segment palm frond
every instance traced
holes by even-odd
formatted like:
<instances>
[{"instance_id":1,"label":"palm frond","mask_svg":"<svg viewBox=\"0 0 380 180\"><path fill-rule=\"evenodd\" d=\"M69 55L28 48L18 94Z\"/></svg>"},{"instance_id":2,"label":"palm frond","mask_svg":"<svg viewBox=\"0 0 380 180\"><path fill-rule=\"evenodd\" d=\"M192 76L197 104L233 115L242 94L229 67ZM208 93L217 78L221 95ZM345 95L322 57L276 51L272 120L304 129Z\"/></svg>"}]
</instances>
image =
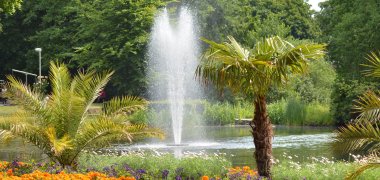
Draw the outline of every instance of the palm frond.
<instances>
[{"instance_id":1,"label":"palm frond","mask_svg":"<svg viewBox=\"0 0 380 180\"><path fill-rule=\"evenodd\" d=\"M6 135L10 133L11 133L13 137L20 137L24 139L24 140L33 144L39 148L44 152L47 154L50 154L51 147L45 135L45 133L40 127L29 123L28 121L21 117L15 116L11 116L13 117L1 118L0 119L0 129L1 129L7 133L3 135ZM7 139L2 139L5 140Z\"/></svg>"},{"instance_id":2,"label":"palm frond","mask_svg":"<svg viewBox=\"0 0 380 180\"><path fill-rule=\"evenodd\" d=\"M362 95L356 100L354 100L355 104L353 108L354 109L354 113L355 112L361 113L360 114L357 119L360 121L362 119L369 120L373 122L376 122L380 120L380 97L378 96L379 92L369 91L368 91Z\"/></svg>"},{"instance_id":3,"label":"palm frond","mask_svg":"<svg viewBox=\"0 0 380 180\"><path fill-rule=\"evenodd\" d=\"M126 96L122 97L117 97L113 98L109 101L104 103L103 106L103 112L104 116L110 117L114 117L121 114L124 115L129 115L139 110L145 109L147 104L147 101L143 99L137 97L131 96Z\"/></svg>"},{"instance_id":4,"label":"palm frond","mask_svg":"<svg viewBox=\"0 0 380 180\"><path fill-rule=\"evenodd\" d=\"M363 71L363 74L367 76L378 77L380 77L380 51L378 52L372 52L365 58L368 60L369 64L363 64L361 65L370 68L368 69Z\"/></svg>"},{"instance_id":5,"label":"palm frond","mask_svg":"<svg viewBox=\"0 0 380 180\"><path fill-rule=\"evenodd\" d=\"M133 139L138 139L148 137L160 137L158 138L163 139L165 138L165 134L162 130L155 128L147 127L146 125L140 124L138 125L130 125L126 126L125 130L124 131L128 132L131 136L132 134Z\"/></svg>"},{"instance_id":6,"label":"palm frond","mask_svg":"<svg viewBox=\"0 0 380 180\"><path fill-rule=\"evenodd\" d=\"M7 78L9 82L7 85L8 87L8 91L10 94L22 108L28 111L37 116L40 116L40 119L46 121L44 122L48 123L48 112L45 108L45 104L43 100L43 95L37 90L33 90L28 86L24 84L19 80L12 76L7 76Z\"/></svg>"},{"instance_id":7,"label":"palm frond","mask_svg":"<svg viewBox=\"0 0 380 180\"><path fill-rule=\"evenodd\" d=\"M277 36L264 39L258 42L252 50L249 50L240 45L233 37L229 36L229 41L221 44L205 39L202 40L211 46L203 55L200 63L197 68L195 73L198 78L202 79L205 83L212 82L221 91L224 87L228 87L235 91L242 91L247 94L254 92L256 94L265 94L271 85L278 85L286 82L290 73L299 73L304 71L308 60L314 59L318 59L324 55L324 51L325 45L315 44L304 45L295 47L290 43Z\"/></svg>"},{"instance_id":8,"label":"palm frond","mask_svg":"<svg viewBox=\"0 0 380 180\"><path fill-rule=\"evenodd\" d=\"M345 127L341 127L336 133L336 136L334 137L333 148L336 152L350 153L361 152L378 152L380 149L380 129L378 125L371 122L367 120L364 120L360 123L355 123L349 124Z\"/></svg>"},{"instance_id":9,"label":"palm frond","mask_svg":"<svg viewBox=\"0 0 380 180\"><path fill-rule=\"evenodd\" d=\"M16 137L12 134L12 132L5 130L0 130L0 141L5 143L6 144L7 144Z\"/></svg>"},{"instance_id":10,"label":"palm frond","mask_svg":"<svg viewBox=\"0 0 380 180\"><path fill-rule=\"evenodd\" d=\"M72 146L72 141L69 137L68 135L64 135L62 138L58 138L56 134L55 128L51 127L50 127L46 129L46 134L50 143L52 153L53 151L56 156L58 156L65 150L74 148Z\"/></svg>"},{"instance_id":11,"label":"palm frond","mask_svg":"<svg viewBox=\"0 0 380 180\"><path fill-rule=\"evenodd\" d=\"M98 98L100 93L108 82L109 82L110 78L114 72L110 72L106 71L102 73L95 73L95 71L90 71L86 73L78 72L78 74L73 80L72 86L72 90L76 92L78 96L84 98L83 101L85 103L84 107L83 112L87 112L94 101Z\"/></svg>"},{"instance_id":12,"label":"palm frond","mask_svg":"<svg viewBox=\"0 0 380 180\"><path fill-rule=\"evenodd\" d=\"M200 79L205 83L211 82L216 85L217 89L222 89L227 86L231 88L232 90L236 89L236 90L245 85L245 84L235 80L240 79L244 79L247 75L246 69L255 68L254 64L249 60L250 56L250 51L244 48L239 44L236 41L233 37L229 36L230 42L226 42L221 44L211 41L204 39L202 40L210 45L210 47L202 56L202 60L196 70L196 76Z\"/></svg>"},{"instance_id":13,"label":"palm frond","mask_svg":"<svg viewBox=\"0 0 380 180\"><path fill-rule=\"evenodd\" d=\"M76 145L77 149L84 149L84 148L93 146L92 142L93 143L102 137L111 135L112 136L117 135L119 138L114 139L116 140L120 139L123 135L123 129L124 127L119 124L116 123L111 120L104 118L100 118L100 119L89 121L84 122L74 140L74 141ZM104 143L108 144L111 142L106 142Z\"/></svg>"},{"instance_id":14,"label":"palm frond","mask_svg":"<svg viewBox=\"0 0 380 180\"><path fill-rule=\"evenodd\" d=\"M363 173L365 171L371 169L380 168L380 163L369 163L367 164L366 164L362 166L355 170L357 171L354 172L347 175L349 176L345 177L345 180L352 180L357 179L357 177Z\"/></svg>"},{"instance_id":15,"label":"palm frond","mask_svg":"<svg viewBox=\"0 0 380 180\"><path fill-rule=\"evenodd\" d=\"M59 98L62 94L67 92L70 91L71 76L69 71L68 68L64 65L57 62L51 61L50 64L50 71L49 78L51 83L52 89L52 97L56 97Z\"/></svg>"}]
</instances>

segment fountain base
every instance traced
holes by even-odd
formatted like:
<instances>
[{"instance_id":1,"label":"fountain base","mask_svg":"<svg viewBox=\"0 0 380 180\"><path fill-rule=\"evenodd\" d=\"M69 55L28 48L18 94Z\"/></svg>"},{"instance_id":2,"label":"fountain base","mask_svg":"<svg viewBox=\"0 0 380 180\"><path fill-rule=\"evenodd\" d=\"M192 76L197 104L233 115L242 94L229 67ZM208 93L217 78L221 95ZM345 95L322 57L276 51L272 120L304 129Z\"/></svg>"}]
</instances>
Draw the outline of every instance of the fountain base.
<instances>
[{"instance_id":1,"label":"fountain base","mask_svg":"<svg viewBox=\"0 0 380 180\"><path fill-rule=\"evenodd\" d=\"M189 146L189 144L182 143L180 144L166 144L166 146L179 147L185 146Z\"/></svg>"}]
</instances>

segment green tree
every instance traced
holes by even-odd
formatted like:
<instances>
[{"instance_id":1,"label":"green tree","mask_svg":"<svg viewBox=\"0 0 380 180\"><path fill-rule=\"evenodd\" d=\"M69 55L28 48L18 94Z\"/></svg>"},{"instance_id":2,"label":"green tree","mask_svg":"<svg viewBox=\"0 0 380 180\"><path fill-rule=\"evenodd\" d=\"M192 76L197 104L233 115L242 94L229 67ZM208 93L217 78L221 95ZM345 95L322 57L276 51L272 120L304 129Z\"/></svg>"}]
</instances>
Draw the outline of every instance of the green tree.
<instances>
[{"instance_id":1,"label":"green tree","mask_svg":"<svg viewBox=\"0 0 380 180\"><path fill-rule=\"evenodd\" d=\"M363 153L361 152L379 154L380 152L380 95L379 97L380 91L376 90L377 91L368 91L360 96L357 100L355 100L354 112L359 113L358 117L351 123L344 127L339 128L339 131L336 132L335 140L333 144L334 151L338 153ZM364 75L375 77L380 77L380 52L378 53L373 52L367 57L369 63L364 66L370 69L364 71ZM348 175L346 179L354 179L364 171L368 169L375 168L380 168L380 163L370 163L364 165L356 170L356 171Z\"/></svg>"},{"instance_id":2,"label":"green tree","mask_svg":"<svg viewBox=\"0 0 380 180\"><path fill-rule=\"evenodd\" d=\"M77 1L36 0L38 1L24 1L22 11L17 11L13 17L4 19L4 34L0 34L0 63L5 65L0 67L1 74L8 71L12 68L17 68L31 72L37 72L38 66L38 57L34 50L35 46L43 48L42 57L42 73L48 73L49 60L58 59L68 65L69 69L84 68L93 68L104 70L111 68L115 70L114 77L106 88L107 94L111 96L117 94L143 94L146 87L145 71L147 62L145 56L151 27L155 14L159 8L165 5L165 1L145 0L123 0Z\"/></svg>"},{"instance_id":3,"label":"green tree","mask_svg":"<svg viewBox=\"0 0 380 180\"><path fill-rule=\"evenodd\" d=\"M18 9L20 9L22 1L23 0L2 0L0 3L0 16L1 14L1 13L12 14ZM2 25L0 22L0 33L2 30Z\"/></svg>"},{"instance_id":4,"label":"green tree","mask_svg":"<svg viewBox=\"0 0 380 180\"><path fill-rule=\"evenodd\" d=\"M2 0L0 3L0 13L4 13L3 12L11 14L15 12L15 11L21 7L22 0Z\"/></svg>"},{"instance_id":5,"label":"green tree","mask_svg":"<svg viewBox=\"0 0 380 180\"><path fill-rule=\"evenodd\" d=\"M8 76L9 84L9 90L12 98L14 98L22 109L12 116L0 119L0 136L3 141L13 137L21 137L26 141L33 144L39 148L54 161L59 163L64 166L73 166L79 154L85 149L107 147L110 143L123 140L127 140L131 141L135 136L147 135L162 136L162 133L158 130L130 124L128 121L128 116L138 110L144 109L147 103L145 100L136 97L126 96L120 98L116 97L105 103L100 114L90 116L89 109L111 77L112 72L95 73L95 71L79 72L72 79L66 65L51 63L50 73L50 77L52 88L52 93L45 97L37 90L31 88L12 76Z\"/></svg>"},{"instance_id":6,"label":"green tree","mask_svg":"<svg viewBox=\"0 0 380 180\"><path fill-rule=\"evenodd\" d=\"M231 89L235 92L239 92L250 96L254 96L254 117L250 124L255 146L255 151L254 155L259 173L262 176L270 177L271 162L272 154L272 142L273 134L272 125L267 113L266 97L270 87L275 86L279 86L288 80L290 74L301 73L305 71L307 64L309 60L322 58L324 54L324 45L318 44L306 44L295 46L288 42L278 37L267 38L257 42L252 51L241 46L233 37L229 37L230 42L219 44L215 42L204 39L204 41L211 46L205 53L196 71L196 75L201 78L206 82L212 82L219 89L226 87Z\"/></svg>"},{"instance_id":7,"label":"green tree","mask_svg":"<svg viewBox=\"0 0 380 180\"><path fill-rule=\"evenodd\" d=\"M359 0L330 0L320 3L322 9L316 16L322 31L322 38L321 40L328 43L328 49L327 60L331 62L336 69L337 73L337 82L334 87L333 104L334 118L340 123L346 122L350 119L355 119L356 114L350 114L352 101L367 90L379 86L378 81L371 78L364 78L361 72L365 68L359 65L365 63L364 57L366 53L380 48L380 33L377 32L380 27L380 4L378 0L369 0L365 1Z\"/></svg>"},{"instance_id":8,"label":"green tree","mask_svg":"<svg viewBox=\"0 0 380 180\"><path fill-rule=\"evenodd\" d=\"M236 37L238 41L247 46L253 46L258 39L277 35L279 36L286 37L290 36L296 39L309 39L317 37L321 34L316 21L312 16L313 12L308 4L303 0L275 0L240 0L233 3L228 0L207 0L203 1L193 0L184 1L196 10L202 36L217 41L222 41L226 39L226 34Z\"/></svg>"}]
</instances>

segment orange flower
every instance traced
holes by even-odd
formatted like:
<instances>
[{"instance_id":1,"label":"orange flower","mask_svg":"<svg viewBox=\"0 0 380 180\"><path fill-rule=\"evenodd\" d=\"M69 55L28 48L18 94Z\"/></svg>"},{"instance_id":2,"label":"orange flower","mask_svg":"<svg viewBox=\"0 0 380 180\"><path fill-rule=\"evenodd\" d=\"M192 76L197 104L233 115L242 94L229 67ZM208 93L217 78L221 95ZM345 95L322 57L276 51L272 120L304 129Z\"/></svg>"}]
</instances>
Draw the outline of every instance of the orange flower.
<instances>
[{"instance_id":1,"label":"orange flower","mask_svg":"<svg viewBox=\"0 0 380 180\"><path fill-rule=\"evenodd\" d=\"M13 170L12 169L8 169L7 172L6 172L8 176L13 176Z\"/></svg>"},{"instance_id":2,"label":"orange flower","mask_svg":"<svg viewBox=\"0 0 380 180\"><path fill-rule=\"evenodd\" d=\"M243 166L243 171L249 171L250 169L250 167L248 166Z\"/></svg>"},{"instance_id":3,"label":"orange flower","mask_svg":"<svg viewBox=\"0 0 380 180\"><path fill-rule=\"evenodd\" d=\"M117 179L121 180L137 180L133 177L126 177L122 176Z\"/></svg>"},{"instance_id":4,"label":"orange flower","mask_svg":"<svg viewBox=\"0 0 380 180\"><path fill-rule=\"evenodd\" d=\"M202 176L202 180L209 180L209 177L207 176Z\"/></svg>"}]
</instances>

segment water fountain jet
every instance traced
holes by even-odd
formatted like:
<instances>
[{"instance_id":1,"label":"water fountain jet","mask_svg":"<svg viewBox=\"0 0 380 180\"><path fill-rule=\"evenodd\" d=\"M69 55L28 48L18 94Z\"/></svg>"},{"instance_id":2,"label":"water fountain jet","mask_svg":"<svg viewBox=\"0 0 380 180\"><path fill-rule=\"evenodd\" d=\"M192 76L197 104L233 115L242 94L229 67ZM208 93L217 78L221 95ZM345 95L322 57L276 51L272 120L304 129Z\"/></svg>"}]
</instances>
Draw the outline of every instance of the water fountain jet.
<instances>
[{"instance_id":1,"label":"water fountain jet","mask_svg":"<svg viewBox=\"0 0 380 180\"><path fill-rule=\"evenodd\" d=\"M189 8L181 7L175 23L173 23L173 19L170 18L168 10L165 9L156 16L150 40L149 49L149 59L150 75L152 76L156 75L162 83L155 84L150 86L151 99L168 99L169 105L174 142L173 144L168 144L168 146L187 146L188 144L182 143L182 133L185 103L185 98L194 98L194 96L199 95L199 85L194 79L194 74L197 64L198 52L199 50L197 33L195 29L195 23Z\"/></svg>"}]
</instances>

